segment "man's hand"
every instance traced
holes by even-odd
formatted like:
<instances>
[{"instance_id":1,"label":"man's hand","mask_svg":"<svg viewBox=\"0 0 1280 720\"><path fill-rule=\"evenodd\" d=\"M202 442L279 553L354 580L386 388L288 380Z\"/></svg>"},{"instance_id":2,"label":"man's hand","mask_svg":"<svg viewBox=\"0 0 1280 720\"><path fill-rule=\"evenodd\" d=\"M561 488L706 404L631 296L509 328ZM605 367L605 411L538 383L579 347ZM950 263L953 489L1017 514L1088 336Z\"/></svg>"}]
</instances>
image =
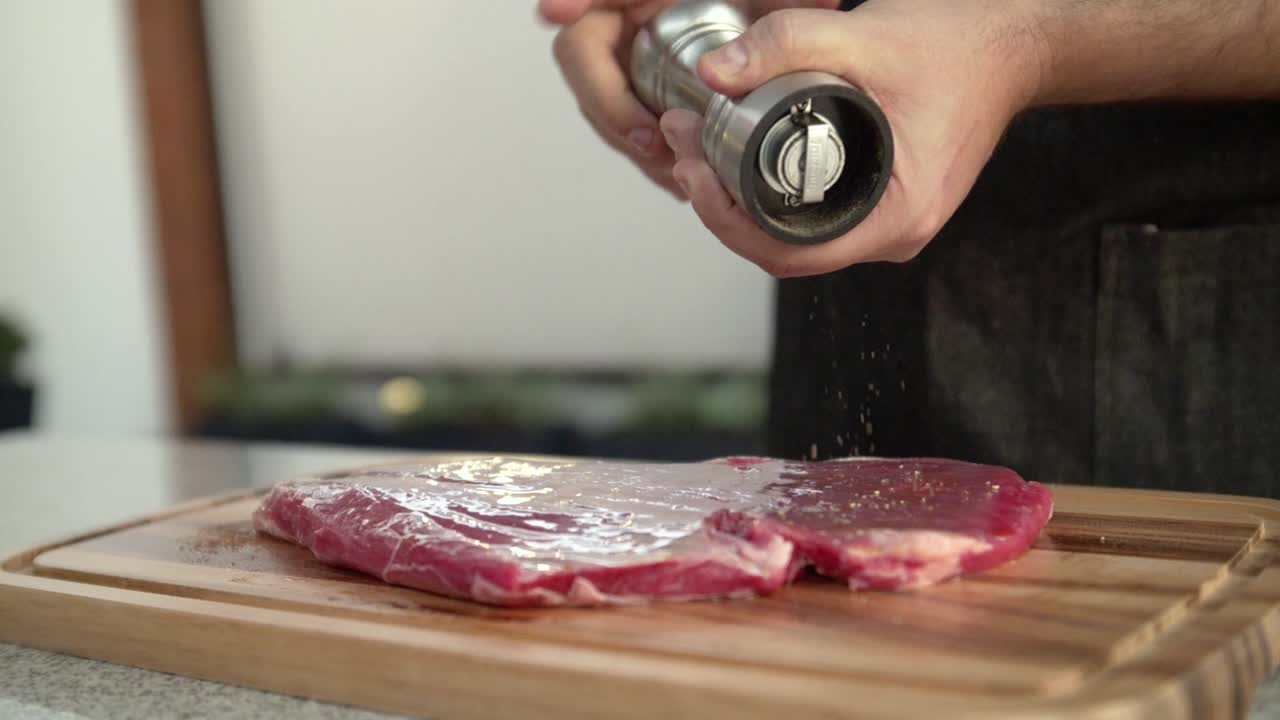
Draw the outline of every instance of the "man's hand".
<instances>
[{"instance_id":1,"label":"man's hand","mask_svg":"<svg viewBox=\"0 0 1280 720\"><path fill-rule=\"evenodd\" d=\"M687 194L702 221L727 247L779 277L820 274L865 261L908 261L927 245L968 194L1010 120L1023 109L1038 104L1186 98L1278 98L1280 88L1280 0L870 0L849 13L830 12L837 0L762 3L769 11L740 38L703 58L698 73L713 90L731 96L743 96L776 76L799 70L823 70L844 78L876 100L889 118L896 149L891 180L881 201L864 222L844 236L818 246L791 246L768 237L735 205L703 158L698 117L674 110L662 118L661 129L678 162L655 139L653 117L630 92L624 60L636 28L673 0L540 0L544 17L568 25L557 39L557 55L585 113L608 142L624 150L662 184ZM643 150L625 142L630 136Z\"/></svg>"},{"instance_id":2,"label":"man's hand","mask_svg":"<svg viewBox=\"0 0 1280 720\"><path fill-rule=\"evenodd\" d=\"M567 82L577 98L580 110L599 135L611 146L632 160L654 181L683 200L685 195L672 178L673 154L660 135L658 120L632 92L629 80L629 62L631 45L638 28L677 0L539 0L539 11L545 19L562 27L555 40L554 53ZM775 9L802 6L835 8L840 0L741 0L753 18Z\"/></svg>"},{"instance_id":3,"label":"man's hand","mask_svg":"<svg viewBox=\"0 0 1280 720\"><path fill-rule=\"evenodd\" d=\"M865 221L843 237L815 246L793 246L769 237L735 204L705 160L700 142L701 122L693 113L673 111L662 117L661 126L678 159L673 172L704 224L730 249L778 277L819 274L870 261L907 261L922 250L958 207L971 188L1012 117L1036 96L1042 64L1035 25L1014 10L1024 3L981 0L873 0L846 14L817 10L785 10L764 17L737 40L702 58L698 73L717 92L740 97L778 75L801 70L822 70L842 77L871 96L885 111L893 131L896 151L892 177L881 201Z\"/></svg>"}]
</instances>

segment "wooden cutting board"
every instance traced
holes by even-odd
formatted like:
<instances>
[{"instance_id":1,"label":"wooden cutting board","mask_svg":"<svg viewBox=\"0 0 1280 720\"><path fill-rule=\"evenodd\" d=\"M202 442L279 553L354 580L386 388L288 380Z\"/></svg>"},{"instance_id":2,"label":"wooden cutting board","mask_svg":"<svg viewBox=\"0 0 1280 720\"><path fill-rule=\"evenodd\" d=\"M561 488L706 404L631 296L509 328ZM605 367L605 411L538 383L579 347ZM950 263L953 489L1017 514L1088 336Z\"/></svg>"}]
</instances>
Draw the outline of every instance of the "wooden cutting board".
<instances>
[{"instance_id":1,"label":"wooden cutting board","mask_svg":"<svg viewBox=\"0 0 1280 720\"><path fill-rule=\"evenodd\" d=\"M1276 664L1280 625L1280 569L1277 565L1280 503L1256 499L1057 486L1055 517L1033 550L1015 563L978 576L908 593L853 593L836 583L806 580L772 597L745 601L668 604L618 609L502 610L434 597L320 565L305 550L255 534L248 521L258 493L205 500L126 525L7 557L0 566L0 640L116 662L353 705L438 718L815 718L980 717L1233 718L1246 713L1252 690Z\"/></svg>"}]
</instances>

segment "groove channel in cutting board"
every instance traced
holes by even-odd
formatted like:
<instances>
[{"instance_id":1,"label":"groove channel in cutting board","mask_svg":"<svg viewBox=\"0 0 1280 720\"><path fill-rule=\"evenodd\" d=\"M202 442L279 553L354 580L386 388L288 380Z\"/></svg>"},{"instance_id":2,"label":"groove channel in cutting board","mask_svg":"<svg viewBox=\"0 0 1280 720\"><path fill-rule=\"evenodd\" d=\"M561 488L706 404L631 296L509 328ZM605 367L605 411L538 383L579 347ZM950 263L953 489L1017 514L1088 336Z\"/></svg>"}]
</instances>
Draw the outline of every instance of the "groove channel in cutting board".
<instances>
[{"instance_id":1,"label":"groove channel in cutting board","mask_svg":"<svg viewBox=\"0 0 1280 720\"><path fill-rule=\"evenodd\" d=\"M486 607L399 588L319 563L301 548L256 534L248 523L257 495L215 503L37 553L26 571L61 588L118 588L166 598L166 606L181 608L183 602L289 614L323 637L327 625L348 620L405 633L405 663L419 656L410 641L415 630L455 638L460 647L492 641L527 650L604 658L591 671L627 685L642 665L651 697L635 709L712 708L723 683L741 682L742 711L769 707L758 699L772 677L777 697L835 717L877 717L919 703L943 703L953 711L1063 712L1132 705L1139 716L1177 717L1210 707L1230 713L1274 664L1280 584L1270 532L1278 513L1269 501L1084 488L1055 488L1058 513L1034 548L1020 560L988 573L919 591L895 593L852 593L836 583L810 578L772 597L734 602L672 603L630 608L517 610ZM405 712L441 711L448 704L425 678L411 708L404 707L404 688L379 694L368 688L342 691L343 678L329 678L329 684L304 694ZM572 690L577 669L539 662L548 717L575 717ZM841 689L860 700L855 708L796 689L813 684ZM244 681L213 669L195 673L298 693L290 682ZM497 710L454 708L456 717L484 717ZM679 669L683 663L707 671L706 679ZM685 696L690 684L706 683L702 695Z\"/></svg>"}]
</instances>

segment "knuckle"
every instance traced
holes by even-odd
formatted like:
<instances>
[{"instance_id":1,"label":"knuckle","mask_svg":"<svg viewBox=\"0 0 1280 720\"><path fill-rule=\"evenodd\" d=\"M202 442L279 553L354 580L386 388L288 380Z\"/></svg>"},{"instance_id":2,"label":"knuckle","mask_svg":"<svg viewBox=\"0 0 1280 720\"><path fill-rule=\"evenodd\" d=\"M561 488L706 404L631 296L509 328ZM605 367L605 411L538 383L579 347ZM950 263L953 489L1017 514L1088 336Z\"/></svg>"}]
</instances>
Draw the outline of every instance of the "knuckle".
<instances>
[{"instance_id":1,"label":"knuckle","mask_svg":"<svg viewBox=\"0 0 1280 720\"><path fill-rule=\"evenodd\" d=\"M698 197L692 198L695 212L704 228L709 231L719 239L722 244L728 245L718 231L718 225L701 209Z\"/></svg>"},{"instance_id":2,"label":"knuckle","mask_svg":"<svg viewBox=\"0 0 1280 720\"><path fill-rule=\"evenodd\" d=\"M798 47L798 15L795 10L786 9L771 13L757 22L756 26L764 43L771 49L785 56L789 56L795 53Z\"/></svg>"},{"instance_id":3,"label":"knuckle","mask_svg":"<svg viewBox=\"0 0 1280 720\"><path fill-rule=\"evenodd\" d=\"M573 40L569 30L567 29L557 33L552 42L552 53L554 58L559 65L564 66L568 64L572 51Z\"/></svg>"},{"instance_id":4,"label":"knuckle","mask_svg":"<svg viewBox=\"0 0 1280 720\"><path fill-rule=\"evenodd\" d=\"M888 258L890 262L902 264L910 262L916 258L925 245L912 243L913 244L906 244L893 248L890 252Z\"/></svg>"},{"instance_id":5,"label":"knuckle","mask_svg":"<svg viewBox=\"0 0 1280 720\"><path fill-rule=\"evenodd\" d=\"M576 106L579 113L597 135L607 143L620 150L621 148L618 144L620 140L614 137L600 121L585 102L580 98L577 103Z\"/></svg>"},{"instance_id":6,"label":"knuckle","mask_svg":"<svg viewBox=\"0 0 1280 720\"><path fill-rule=\"evenodd\" d=\"M928 207L918 214L908 234L909 242L906 244L916 249L914 253L918 254L920 248L927 244L941 231L947 220L946 214L935 207Z\"/></svg>"},{"instance_id":7,"label":"knuckle","mask_svg":"<svg viewBox=\"0 0 1280 720\"><path fill-rule=\"evenodd\" d=\"M756 262L762 270L771 276L777 279L784 279L791 276L793 273L792 263L784 259L772 258L762 258Z\"/></svg>"}]
</instances>

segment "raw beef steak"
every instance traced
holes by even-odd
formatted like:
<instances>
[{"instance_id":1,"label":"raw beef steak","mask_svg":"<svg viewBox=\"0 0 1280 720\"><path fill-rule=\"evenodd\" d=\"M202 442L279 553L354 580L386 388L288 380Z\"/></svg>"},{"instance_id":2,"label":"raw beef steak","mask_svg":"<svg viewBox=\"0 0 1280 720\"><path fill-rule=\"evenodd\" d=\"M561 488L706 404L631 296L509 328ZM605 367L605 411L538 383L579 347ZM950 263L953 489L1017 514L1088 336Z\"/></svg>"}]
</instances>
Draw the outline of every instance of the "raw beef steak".
<instances>
[{"instance_id":1,"label":"raw beef steak","mask_svg":"<svg viewBox=\"0 0 1280 720\"><path fill-rule=\"evenodd\" d=\"M857 588L889 589L922 586L958 575L990 568L1021 555L1034 540L1052 513L1049 490L1004 468L933 459L857 459L809 463L743 458L694 464L648 464L484 458L431 466L400 465L277 484L253 516L258 530L306 546L323 562L357 569L392 583L485 603L512 606L589 605L766 594L780 588L807 567Z\"/></svg>"}]
</instances>

